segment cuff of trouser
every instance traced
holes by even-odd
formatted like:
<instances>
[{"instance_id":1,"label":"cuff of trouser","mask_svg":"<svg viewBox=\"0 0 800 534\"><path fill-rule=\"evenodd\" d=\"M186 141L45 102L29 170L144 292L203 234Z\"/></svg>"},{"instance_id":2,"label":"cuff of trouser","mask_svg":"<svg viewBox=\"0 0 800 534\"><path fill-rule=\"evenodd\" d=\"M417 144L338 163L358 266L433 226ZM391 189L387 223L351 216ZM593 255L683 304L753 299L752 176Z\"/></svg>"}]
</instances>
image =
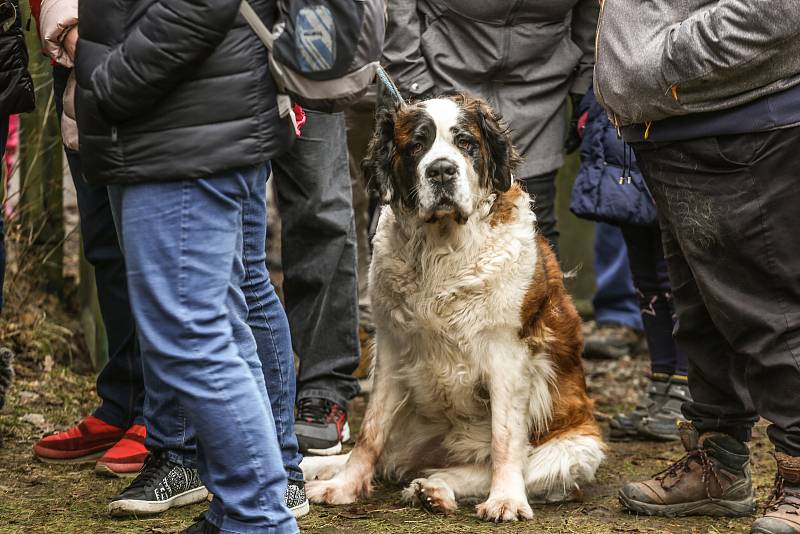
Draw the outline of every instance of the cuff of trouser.
<instances>
[{"instance_id":1,"label":"cuff of trouser","mask_svg":"<svg viewBox=\"0 0 800 534\"><path fill-rule=\"evenodd\" d=\"M113 409L104 403L91 414L95 417L110 425L126 429L130 426L130 416L118 413L118 411Z\"/></svg>"},{"instance_id":2,"label":"cuff of trouser","mask_svg":"<svg viewBox=\"0 0 800 534\"><path fill-rule=\"evenodd\" d=\"M334 391L319 388L311 389L303 389L297 396L298 404L300 400L308 398L321 398L335 403L346 410L347 410L349 401L359 393L357 384L356 387L356 391L352 397L348 398Z\"/></svg>"},{"instance_id":3,"label":"cuff of trouser","mask_svg":"<svg viewBox=\"0 0 800 534\"><path fill-rule=\"evenodd\" d=\"M290 515L283 525L272 527L255 525L241 522L224 516L221 510L221 506L218 499L214 499L205 515L205 520L211 523L215 526L220 529L220 534L299 534L300 530L294 517Z\"/></svg>"},{"instance_id":4,"label":"cuff of trouser","mask_svg":"<svg viewBox=\"0 0 800 534\"><path fill-rule=\"evenodd\" d=\"M298 469L293 469L287 468L286 471L287 475L287 479L290 481L300 482L304 482L304 478L302 470Z\"/></svg>"},{"instance_id":5,"label":"cuff of trouser","mask_svg":"<svg viewBox=\"0 0 800 534\"><path fill-rule=\"evenodd\" d=\"M710 432L716 432L725 434L730 436L736 440L743 443L751 441L752 435L752 427L742 426L733 426L724 424L722 421L696 421L692 421L693 426L697 429L698 433L702 434Z\"/></svg>"},{"instance_id":6,"label":"cuff of trouser","mask_svg":"<svg viewBox=\"0 0 800 534\"><path fill-rule=\"evenodd\" d=\"M196 455L184 452L172 450L166 450L166 454L168 459L173 462L178 464L186 468L193 469L198 469Z\"/></svg>"}]
</instances>

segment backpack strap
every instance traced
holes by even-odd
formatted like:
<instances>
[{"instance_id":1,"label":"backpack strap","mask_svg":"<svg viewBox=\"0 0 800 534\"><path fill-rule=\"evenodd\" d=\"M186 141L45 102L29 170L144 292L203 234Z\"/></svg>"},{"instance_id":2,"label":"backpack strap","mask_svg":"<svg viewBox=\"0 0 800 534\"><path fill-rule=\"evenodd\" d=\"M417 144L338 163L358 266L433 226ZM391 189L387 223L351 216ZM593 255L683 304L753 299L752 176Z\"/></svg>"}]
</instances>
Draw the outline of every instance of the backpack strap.
<instances>
[{"instance_id":1,"label":"backpack strap","mask_svg":"<svg viewBox=\"0 0 800 534\"><path fill-rule=\"evenodd\" d=\"M239 11L240 13L251 27L254 32L259 38L270 52L273 50L274 38L271 32L264 24L247 0L242 0Z\"/></svg>"}]
</instances>

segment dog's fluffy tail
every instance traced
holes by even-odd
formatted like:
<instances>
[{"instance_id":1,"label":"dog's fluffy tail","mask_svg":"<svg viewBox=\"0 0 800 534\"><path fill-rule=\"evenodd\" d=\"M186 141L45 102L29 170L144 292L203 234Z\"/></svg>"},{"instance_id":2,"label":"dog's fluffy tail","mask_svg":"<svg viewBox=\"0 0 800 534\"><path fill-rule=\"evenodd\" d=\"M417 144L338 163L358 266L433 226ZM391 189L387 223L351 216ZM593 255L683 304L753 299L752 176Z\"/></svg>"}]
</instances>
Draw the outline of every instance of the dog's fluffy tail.
<instances>
[{"instance_id":1,"label":"dog's fluffy tail","mask_svg":"<svg viewBox=\"0 0 800 534\"><path fill-rule=\"evenodd\" d=\"M549 502L571 500L580 490L580 485L593 481L597 469L605 456L605 445L597 436L573 433L552 440L531 449L528 457L526 469L526 487L529 495L533 500Z\"/></svg>"}]
</instances>

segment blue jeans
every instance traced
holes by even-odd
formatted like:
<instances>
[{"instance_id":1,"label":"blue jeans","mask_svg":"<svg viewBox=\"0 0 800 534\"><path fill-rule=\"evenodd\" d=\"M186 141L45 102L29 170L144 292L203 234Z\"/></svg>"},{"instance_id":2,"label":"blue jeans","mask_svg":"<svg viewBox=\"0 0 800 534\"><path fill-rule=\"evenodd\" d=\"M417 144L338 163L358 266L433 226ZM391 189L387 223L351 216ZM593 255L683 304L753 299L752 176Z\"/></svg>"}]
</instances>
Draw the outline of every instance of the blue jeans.
<instances>
[{"instance_id":1,"label":"blue jeans","mask_svg":"<svg viewBox=\"0 0 800 534\"><path fill-rule=\"evenodd\" d=\"M286 313L270 280L266 264L266 239L267 225L266 180L253 190L243 206L243 234L244 238L243 259L245 270L245 279L242 285L248 308L247 322L255 339L278 436L284 467L289 479L302 481L304 477L299 465L302 459L294 429L294 401L296 394L296 383L293 351L289 324Z\"/></svg>"},{"instance_id":2,"label":"blue jeans","mask_svg":"<svg viewBox=\"0 0 800 534\"><path fill-rule=\"evenodd\" d=\"M278 436L284 468L289 479L299 481L304 480L300 465L302 459L294 430L294 402L296 388L291 336L285 312L271 283L266 266L265 238L266 234L266 187L256 187L244 202L242 211L244 280L241 286L247 305L247 323L255 339ZM147 445L151 450L165 450L171 460L188 467L197 467L195 433L179 405L164 397L154 399L149 397L145 412L149 414ZM113 212L120 213L119 186L113 186L109 190ZM249 335L245 329L237 328L234 333L241 336L240 342L246 343Z\"/></svg>"},{"instance_id":3,"label":"blue jeans","mask_svg":"<svg viewBox=\"0 0 800 534\"><path fill-rule=\"evenodd\" d=\"M98 300L107 336L109 360L97 376L96 389L102 402L93 415L109 424L127 429L132 424L143 424L144 387L141 358L136 338L135 324L129 301L124 257L118 240L106 187L89 184L83 177L80 157L77 152L64 148L75 188L80 219L81 235L85 257L94 269ZM56 65L53 69L53 90L57 113L61 116L63 95L71 70Z\"/></svg>"},{"instance_id":4,"label":"blue jeans","mask_svg":"<svg viewBox=\"0 0 800 534\"><path fill-rule=\"evenodd\" d=\"M621 230L617 227L599 222L595 227L594 262L597 288L593 301L596 321L600 324L607 323L616 323L641 331L643 327L639 304L633 284L631 272L628 260L628 254Z\"/></svg>"},{"instance_id":5,"label":"blue jeans","mask_svg":"<svg viewBox=\"0 0 800 534\"><path fill-rule=\"evenodd\" d=\"M114 188L120 200L120 218L131 302L139 333L147 392L145 415L148 431L152 424L181 440L189 422L197 435L197 464L203 481L215 497L205 518L227 534L298 533L297 523L284 504L283 497L287 482L255 338L247 322L246 275L243 224L246 201L265 187L267 165L201 179L172 182L121 185Z\"/></svg>"}]
</instances>

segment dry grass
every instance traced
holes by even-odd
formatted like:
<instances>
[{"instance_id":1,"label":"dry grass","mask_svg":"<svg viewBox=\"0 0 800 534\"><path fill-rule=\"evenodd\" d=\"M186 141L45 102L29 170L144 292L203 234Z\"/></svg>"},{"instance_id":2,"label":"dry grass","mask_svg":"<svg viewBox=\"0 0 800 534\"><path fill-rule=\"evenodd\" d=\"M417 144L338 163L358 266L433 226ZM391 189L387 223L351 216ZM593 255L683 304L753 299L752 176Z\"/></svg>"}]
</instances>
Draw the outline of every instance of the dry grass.
<instances>
[{"instance_id":1,"label":"dry grass","mask_svg":"<svg viewBox=\"0 0 800 534\"><path fill-rule=\"evenodd\" d=\"M0 530L4 534L177 533L204 509L202 505L172 511L160 517L116 521L106 516L105 507L110 497L123 488L127 481L96 477L90 466L54 466L41 463L32 458L31 446L43 432L66 427L91 410L96 402L92 374L74 372L59 356L53 368L44 369L35 357L25 359L7 406L0 414L0 434L4 441L0 455ZM608 462L599 471L598 482L587 490L582 502L559 505L536 505L536 519L527 523L492 525L477 521L470 505L463 505L456 516L445 517L403 506L399 499L399 487L378 485L373 496L358 505L334 508L314 506L311 514L299 522L303 531L316 534L399 533L445 533L522 532L599 534L614 533L674 533L715 534L748 532L749 519L736 520L699 518L691 519L670 519L635 517L621 512L614 496L624 480L640 478L660 470L682 454L678 446L647 443L613 444ZM592 388L604 399L603 391L615 391L624 397L629 396L625 384L631 384L628 368L639 370L646 364L642 359L616 363L589 363ZM754 462L759 498L763 501L771 486L773 464L762 430L754 443ZM365 400L357 399L353 406L353 423L357 428Z\"/></svg>"}]
</instances>

